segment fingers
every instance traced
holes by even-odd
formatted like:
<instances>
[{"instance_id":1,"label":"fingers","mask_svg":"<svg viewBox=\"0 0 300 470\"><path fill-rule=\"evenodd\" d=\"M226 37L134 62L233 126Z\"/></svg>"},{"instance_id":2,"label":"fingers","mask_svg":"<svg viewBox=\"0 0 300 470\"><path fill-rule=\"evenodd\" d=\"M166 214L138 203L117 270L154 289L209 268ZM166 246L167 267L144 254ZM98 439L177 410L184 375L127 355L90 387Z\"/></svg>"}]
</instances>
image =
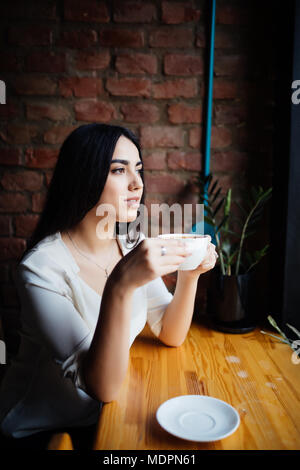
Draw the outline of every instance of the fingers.
<instances>
[{"instance_id":1,"label":"fingers","mask_svg":"<svg viewBox=\"0 0 300 470\"><path fill-rule=\"evenodd\" d=\"M217 254L215 245L210 243L208 247L207 253L202 263L203 268L207 268L212 267L214 266L218 257L218 254Z\"/></svg>"},{"instance_id":2,"label":"fingers","mask_svg":"<svg viewBox=\"0 0 300 470\"><path fill-rule=\"evenodd\" d=\"M192 253L187 243L183 240L177 240L166 239L158 241L157 245L157 249L160 254L161 250L162 249L160 248L165 247L166 254L165 256L171 255L172 257L177 256L181 256L186 257L191 255Z\"/></svg>"},{"instance_id":3,"label":"fingers","mask_svg":"<svg viewBox=\"0 0 300 470\"><path fill-rule=\"evenodd\" d=\"M180 264L184 262L187 257L191 255L191 251L184 241L180 240L162 240L156 248L156 255L158 258L159 263L162 268L168 272L173 272L177 270ZM161 251L162 247L166 248L165 249L165 255L162 256Z\"/></svg>"},{"instance_id":4,"label":"fingers","mask_svg":"<svg viewBox=\"0 0 300 470\"><path fill-rule=\"evenodd\" d=\"M210 243L209 243L207 251L208 255L209 254L213 253L217 258L218 256L216 249L216 246L214 244Z\"/></svg>"}]
</instances>

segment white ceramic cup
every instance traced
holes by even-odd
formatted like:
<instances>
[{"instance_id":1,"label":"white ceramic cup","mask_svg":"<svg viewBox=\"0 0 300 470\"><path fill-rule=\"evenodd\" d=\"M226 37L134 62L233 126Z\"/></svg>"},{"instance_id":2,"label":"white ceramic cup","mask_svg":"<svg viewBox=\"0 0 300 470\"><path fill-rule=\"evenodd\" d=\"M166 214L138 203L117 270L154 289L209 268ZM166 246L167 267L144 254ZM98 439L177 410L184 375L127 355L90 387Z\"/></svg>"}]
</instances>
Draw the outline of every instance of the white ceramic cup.
<instances>
[{"instance_id":1,"label":"white ceramic cup","mask_svg":"<svg viewBox=\"0 0 300 470\"><path fill-rule=\"evenodd\" d=\"M211 239L210 235L188 234L176 233L174 234L166 234L158 235L158 238L165 239L179 239L185 241L186 245L190 248L192 252L191 255L186 258L184 262L179 265L178 270L192 270L198 267L201 263L205 257L208 245Z\"/></svg>"}]
</instances>

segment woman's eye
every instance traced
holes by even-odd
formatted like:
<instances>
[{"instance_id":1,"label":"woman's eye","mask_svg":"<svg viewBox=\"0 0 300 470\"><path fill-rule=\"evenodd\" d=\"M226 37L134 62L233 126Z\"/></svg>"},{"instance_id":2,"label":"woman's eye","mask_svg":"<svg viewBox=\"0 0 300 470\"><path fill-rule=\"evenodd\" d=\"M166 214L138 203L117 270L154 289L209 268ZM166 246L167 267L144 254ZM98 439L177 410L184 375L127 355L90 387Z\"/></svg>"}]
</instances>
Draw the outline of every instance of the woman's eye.
<instances>
[{"instance_id":1,"label":"woman's eye","mask_svg":"<svg viewBox=\"0 0 300 470\"><path fill-rule=\"evenodd\" d=\"M125 169L126 168L116 168L118 169L114 169L113 168L112 173L116 174L115 173L117 174L124 173ZM140 169L136 170L140 175L142 174L143 170L144 169Z\"/></svg>"}]
</instances>

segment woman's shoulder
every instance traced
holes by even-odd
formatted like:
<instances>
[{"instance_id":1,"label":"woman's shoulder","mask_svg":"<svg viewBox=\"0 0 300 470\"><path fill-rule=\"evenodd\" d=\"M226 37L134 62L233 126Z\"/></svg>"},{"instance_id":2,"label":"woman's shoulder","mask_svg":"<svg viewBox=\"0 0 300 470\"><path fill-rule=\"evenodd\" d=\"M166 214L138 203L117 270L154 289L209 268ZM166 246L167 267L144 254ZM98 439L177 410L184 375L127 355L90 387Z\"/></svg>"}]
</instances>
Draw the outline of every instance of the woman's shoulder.
<instances>
[{"instance_id":1,"label":"woman's shoulder","mask_svg":"<svg viewBox=\"0 0 300 470\"><path fill-rule=\"evenodd\" d=\"M23 258L16 268L17 275L21 275L26 278L36 275L52 278L64 276L67 273L78 270L75 262L66 251L60 239L59 234L55 234L46 237L25 254Z\"/></svg>"}]
</instances>

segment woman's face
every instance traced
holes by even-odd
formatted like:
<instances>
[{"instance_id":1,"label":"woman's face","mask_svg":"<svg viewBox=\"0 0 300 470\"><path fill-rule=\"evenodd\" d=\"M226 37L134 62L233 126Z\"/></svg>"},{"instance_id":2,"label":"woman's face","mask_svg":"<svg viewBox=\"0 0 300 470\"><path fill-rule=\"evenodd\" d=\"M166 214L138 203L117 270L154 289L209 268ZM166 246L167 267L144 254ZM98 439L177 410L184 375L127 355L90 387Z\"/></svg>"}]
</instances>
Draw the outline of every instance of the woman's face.
<instances>
[{"instance_id":1,"label":"woman's face","mask_svg":"<svg viewBox=\"0 0 300 470\"><path fill-rule=\"evenodd\" d=\"M143 184L141 176L142 164L137 147L131 141L122 135L118 140L114 151L108 176L100 199L99 204L108 204L114 206L116 217L116 221L121 222L133 222L137 217L137 212L143 191Z\"/></svg>"}]
</instances>

